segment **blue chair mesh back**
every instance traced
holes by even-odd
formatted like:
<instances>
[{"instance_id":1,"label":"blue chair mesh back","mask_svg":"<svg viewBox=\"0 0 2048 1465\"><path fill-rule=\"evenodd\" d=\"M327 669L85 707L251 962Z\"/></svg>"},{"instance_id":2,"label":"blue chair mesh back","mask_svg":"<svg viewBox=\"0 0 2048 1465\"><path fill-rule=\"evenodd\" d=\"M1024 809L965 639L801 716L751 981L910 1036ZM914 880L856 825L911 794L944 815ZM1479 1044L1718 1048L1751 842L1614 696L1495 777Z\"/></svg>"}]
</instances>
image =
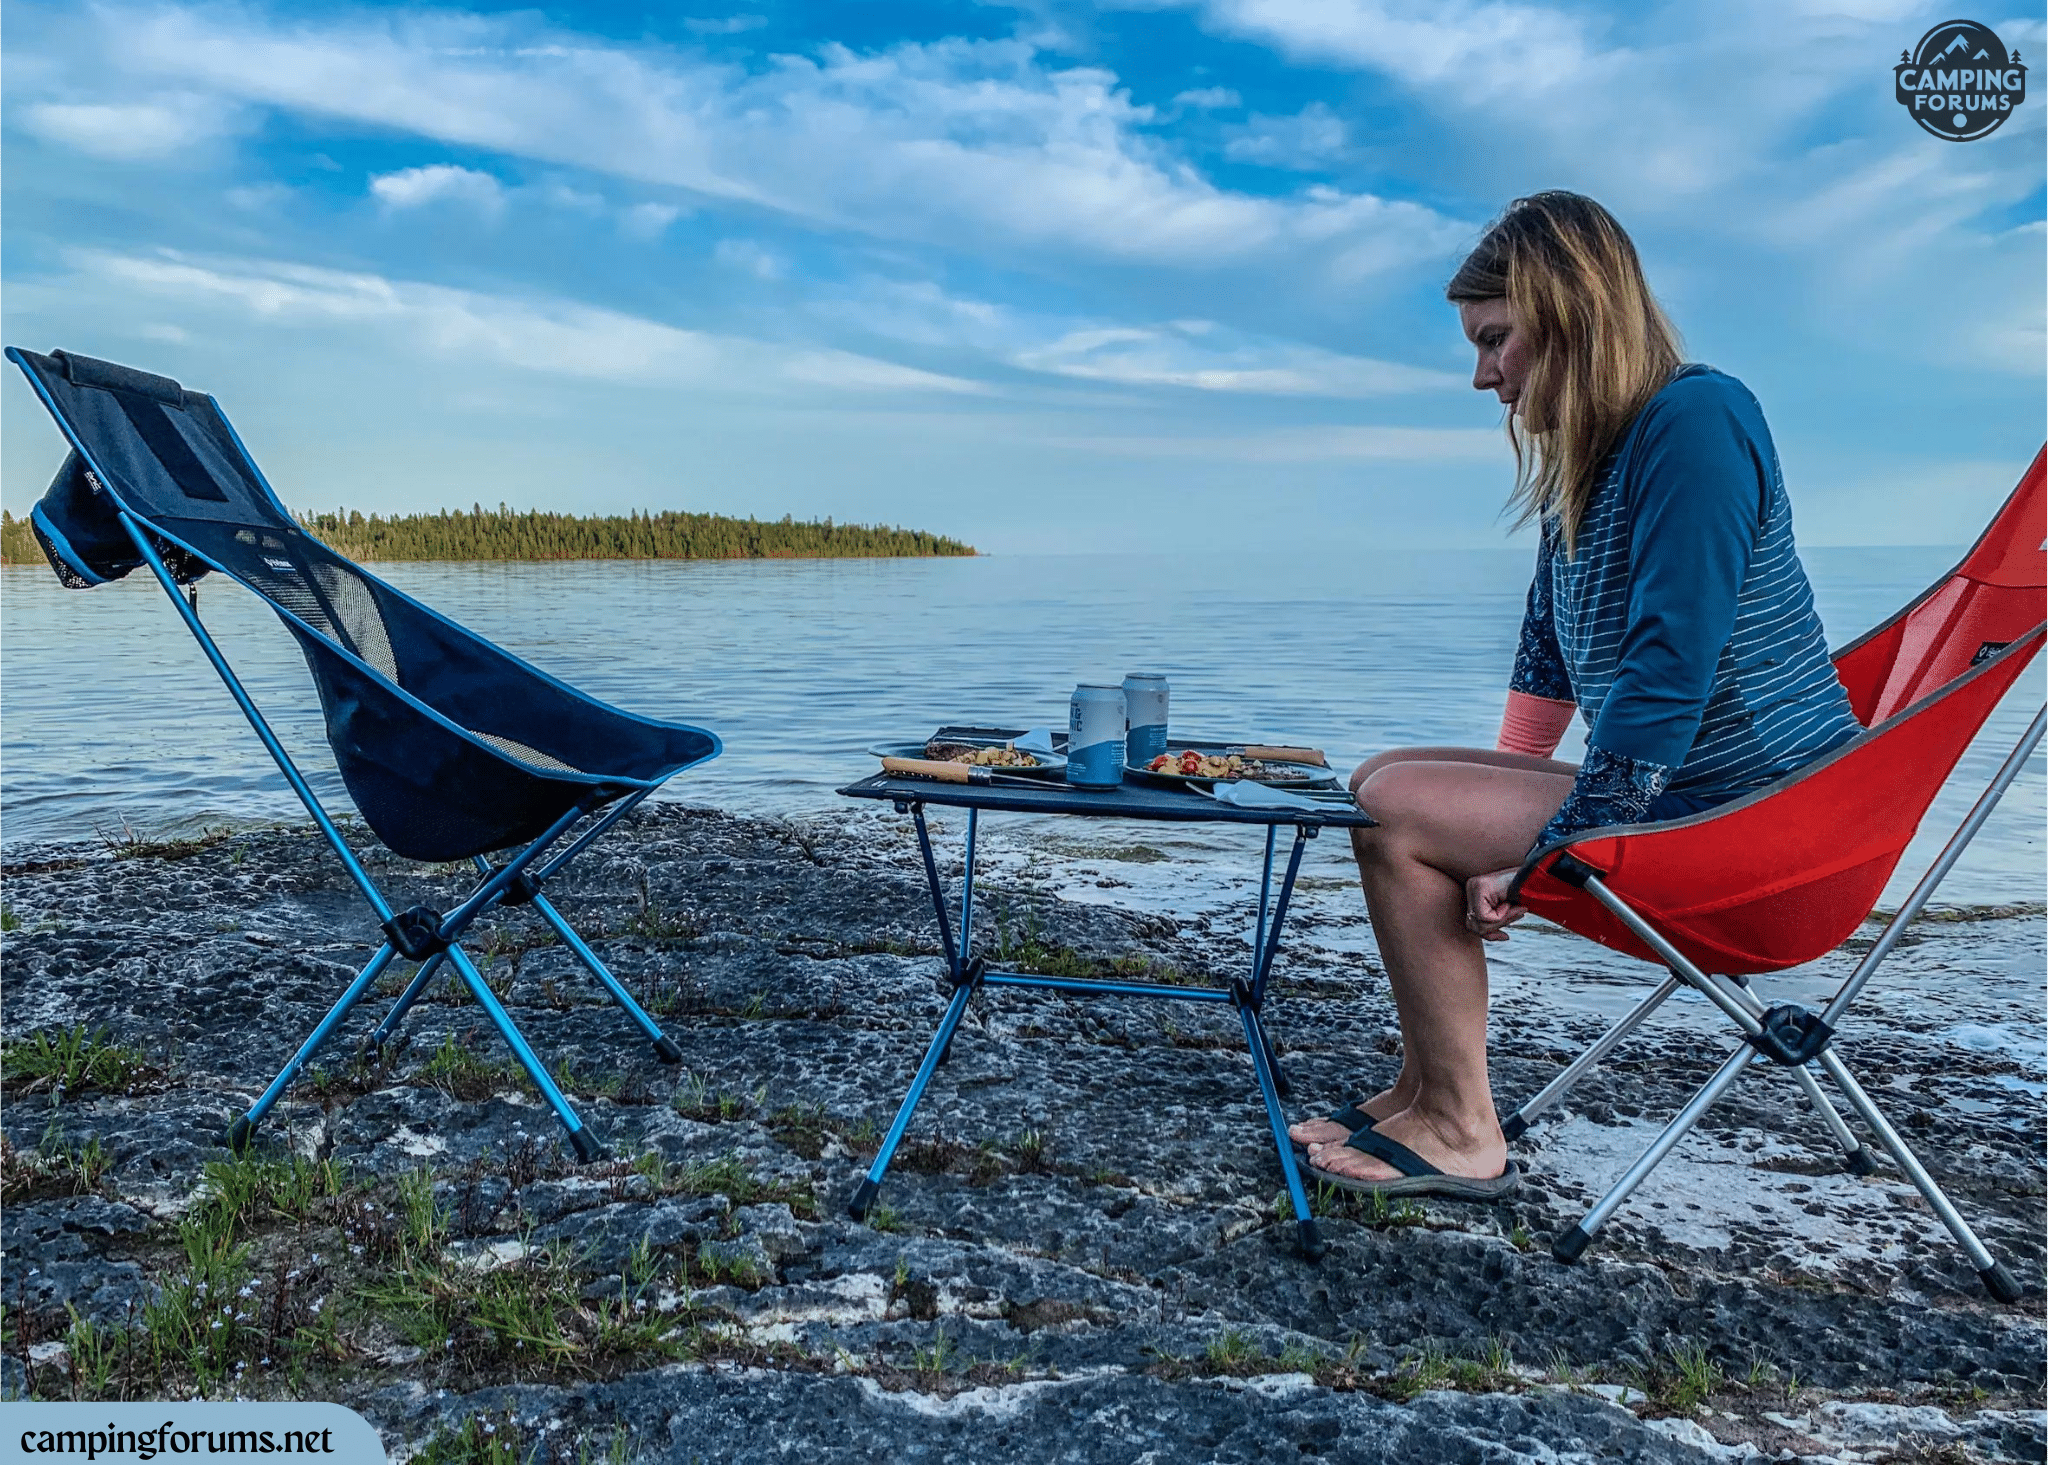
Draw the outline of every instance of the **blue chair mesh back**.
<instances>
[{"instance_id":1,"label":"blue chair mesh back","mask_svg":"<svg viewBox=\"0 0 2048 1465\"><path fill-rule=\"evenodd\" d=\"M517 845L536 837L579 803L594 807L714 754L718 743L703 730L634 717L587 698L387 585L303 532L262 485L212 400L167 380L84 358L10 351L31 373L98 471L75 452L32 516L40 542L66 585L88 586L120 577L142 562L118 517L125 510L165 537L172 573L185 580L216 567L268 601L300 642L321 700L327 735L346 786L364 819L388 848L413 859L447 861Z\"/></svg>"}]
</instances>

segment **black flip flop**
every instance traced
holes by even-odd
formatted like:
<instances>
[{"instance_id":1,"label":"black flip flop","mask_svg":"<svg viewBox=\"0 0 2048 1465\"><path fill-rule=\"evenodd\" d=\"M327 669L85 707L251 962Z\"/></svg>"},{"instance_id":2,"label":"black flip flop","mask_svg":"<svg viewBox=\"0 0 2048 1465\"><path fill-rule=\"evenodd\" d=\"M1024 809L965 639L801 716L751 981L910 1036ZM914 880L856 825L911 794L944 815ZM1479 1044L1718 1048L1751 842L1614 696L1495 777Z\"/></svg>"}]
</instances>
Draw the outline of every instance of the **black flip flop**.
<instances>
[{"instance_id":1,"label":"black flip flop","mask_svg":"<svg viewBox=\"0 0 2048 1465\"><path fill-rule=\"evenodd\" d=\"M1350 1101L1340 1109L1323 1117L1328 1121L1344 1125L1354 1133L1372 1129L1377 1121L1360 1107L1365 1100ZM1290 1144L1298 1154L1306 1155L1308 1147L1290 1137Z\"/></svg>"},{"instance_id":2,"label":"black flip flop","mask_svg":"<svg viewBox=\"0 0 2048 1465\"><path fill-rule=\"evenodd\" d=\"M1445 1174L1408 1148L1371 1129L1359 1129L1348 1138L1345 1145L1389 1164L1402 1173L1399 1178L1383 1181L1368 1181L1309 1166L1308 1170L1317 1180L1356 1194L1390 1196L1435 1196L1472 1200L1496 1200L1518 1187L1522 1175L1514 1160L1508 1160L1502 1173L1491 1179L1476 1179Z\"/></svg>"}]
</instances>

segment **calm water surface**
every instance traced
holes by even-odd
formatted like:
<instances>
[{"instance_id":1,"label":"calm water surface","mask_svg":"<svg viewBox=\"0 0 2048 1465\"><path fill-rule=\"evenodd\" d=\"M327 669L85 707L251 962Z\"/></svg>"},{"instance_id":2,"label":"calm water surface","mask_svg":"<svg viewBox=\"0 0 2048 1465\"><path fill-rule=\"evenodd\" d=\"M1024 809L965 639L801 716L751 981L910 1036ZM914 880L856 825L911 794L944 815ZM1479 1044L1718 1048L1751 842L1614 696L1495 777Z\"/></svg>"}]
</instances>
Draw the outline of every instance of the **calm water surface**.
<instances>
[{"instance_id":1,"label":"calm water surface","mask_svg":"<svg viewBox=\"0 0 2048 1465\"><path fill-rule=\"evenodd\" d=\"M918 738L947 720L1061 724L1073 684L1145 669L1169 676L1177 731L1316 743L1341 764L1400 743L1492 743L1530 568L1527 551L1334 554L1312 547L1295 556L1009 557L932 561L390 565L378 571L398 586L582 689L635 712L705 725L725 739L725 756L676 779L666 797L742 811L804 816L847 812L832 790L874 769L862 748L880 738ZM87 592L67 592L40 566L0 569L0 835L10 847L131 827L156 832L214 822L299 818L300 810L154 583L142 576ZM317 789L345 810L304 666L290 636L252 597L214 578L201 585L201 613ZM1831 641L1839 644L1886 615L1955 561L1955 549L1809 550L1807 557ZM2038 900L2043 886L2044 761L2039 753L1945 892L1952 902ZM1979 788L2043 698L2039 664L2010 695L1964 764ZM1191 854L1234 847L1244 836L1176 830L1167 842ZM1970 799L1958 791L1938 804L1930 826L1955 823ZM1321 841L1318 862L1342 863L1339 841Z\"/></svg>"}]
</instances>

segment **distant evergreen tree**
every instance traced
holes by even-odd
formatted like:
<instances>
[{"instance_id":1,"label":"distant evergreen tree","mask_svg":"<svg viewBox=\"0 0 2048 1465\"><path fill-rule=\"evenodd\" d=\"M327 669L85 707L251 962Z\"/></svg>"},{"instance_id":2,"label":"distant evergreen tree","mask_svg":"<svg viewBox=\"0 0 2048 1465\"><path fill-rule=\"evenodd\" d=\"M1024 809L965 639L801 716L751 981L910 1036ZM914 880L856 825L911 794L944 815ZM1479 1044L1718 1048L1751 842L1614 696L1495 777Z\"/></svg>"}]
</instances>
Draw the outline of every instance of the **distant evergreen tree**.
<instances>
[{"instance_id":1,"label":"distant evergreen tree","mask_svg":"<svg viewBox=\"0 0 2048 1465\"><path fill-rule=\"evenodd\" d=\"M542 511L514 512L503 504L491 512L474 503L470 511L448 510L387 518L347 509L298 516L302 527L348 558L363 561L832 558L969 556L977 552L966 543L921 531L823 521L795 521L790 515L774 522L674 511L634 511L625 516L585 517ZM41 564L44 558L27 521L0 510L0 564Z\"/></svg>"}]
</instances>

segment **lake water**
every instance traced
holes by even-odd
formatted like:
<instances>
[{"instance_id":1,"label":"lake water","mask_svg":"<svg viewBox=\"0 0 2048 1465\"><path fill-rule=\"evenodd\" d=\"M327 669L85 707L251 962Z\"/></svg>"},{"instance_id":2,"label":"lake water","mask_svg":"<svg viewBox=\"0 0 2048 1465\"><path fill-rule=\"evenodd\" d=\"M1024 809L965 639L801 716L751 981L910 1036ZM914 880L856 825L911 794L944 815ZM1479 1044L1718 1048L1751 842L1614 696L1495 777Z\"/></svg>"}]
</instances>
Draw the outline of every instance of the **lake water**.
<instances>
[{"instance_id":1,"label":"lake water","mask_svg":"<svg viewBox=\"0 0 2048 1465\"><path fill-rule=\"evenodd\" d=\"M946 721L1060 725L1073 683L1146 668L1170 677L1177 730L1315 744L1345 765L1385 746L1492 742L1531 560L1522 550L1336 554L1308 548L1297 556L1009 557L922 561L388 565L379 571L398 586L592 694L637 712L698 723L721 734L725 755L678 778L663 796L741 811L806 817L850 812L832 790L874 769L870 741L919 737ZM301 811L153 582L142 575L88 592L67 592L40 566L0 570L0 836L7 844L85 838L124 826L155 833L217 822L294 819ZM297 646L254 598L214 576L201 586L201 613L317 789L345 808ZM1831 641L1839 643L1885 616L1954 561L1953 549L1813 549L1807 556ZM2041 896L2044 763L2039 753L1944 894L1950 902L2001 902ZM1929 827L1951 826L2043 698L2038 664L1997 713ZM1242 833L1171 830L1170 844L1189 854L1237 848Z\"/></svg>"}]
</instances>

